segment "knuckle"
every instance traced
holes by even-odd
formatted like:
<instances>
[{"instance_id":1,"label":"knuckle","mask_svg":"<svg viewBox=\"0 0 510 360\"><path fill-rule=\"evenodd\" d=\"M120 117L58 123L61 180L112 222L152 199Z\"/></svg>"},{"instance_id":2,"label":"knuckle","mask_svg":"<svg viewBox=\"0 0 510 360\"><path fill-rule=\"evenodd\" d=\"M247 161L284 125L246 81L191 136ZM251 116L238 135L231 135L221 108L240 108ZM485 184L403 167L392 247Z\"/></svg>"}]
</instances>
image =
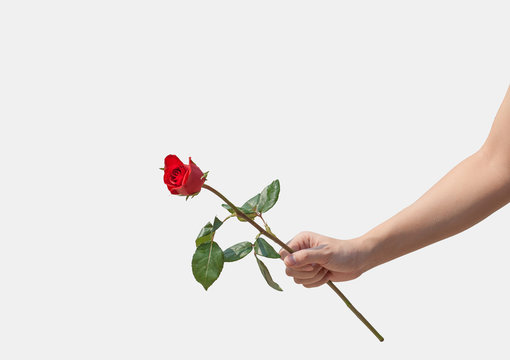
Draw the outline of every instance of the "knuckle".
<instances>
[{"instance_id":1,"label":"knuckle","mask_svg":"<svg viewBox=\"0 0 510 360\"><path fill-rule=\"evenodd\" d=\"M326 256L330 257L334 252L334 250L331 246L327 246L325 249L325 252Z\"/></svg>"},{"instance_id":2,"label":"knuckle","mask_svg":"<svg viewBox=\"0 0 510 360\"><path fill-rule=\"evenodd\" d=\"M306 277L308 279L312 279L316 277L320 270L316 270L306 273L306 276L303 277Z\"/></svg>"},{"instance_id":3,"label":"knuckle","mask_svg":"<svg viewBox=\"0 0 510 360\"><path fill-rule=\"evenodd\" d=\"M292 270L288 268L286 268L285 271L286 275L291 276L292 274Z\"/></svg>"},{"instance_id":4,"label":"knuckle","mask_svg":"<svg viewBox=\"0 0 510 360\"><path fill-rule=\"evenodd\" d=\"M325 246L322 251L322 253L325 258L326 259L330 259L332 256L334 252L331 246Z\"/></svg>"},{"instance_id":5,"label":"knuckle","mask_svg":"<svg viewBox=\"0 0 510 360\"><path fill-rule=\"evenodd\" d=\"M305 251L300 254L301 255L300 258L301 261L306 262L308 260L309 260L310 255L309 252Z\"/></svg>"},{"instance_id":6,"label":"knuckle","mask_svg":"<svg viewBox=\"0 0 510 360\"><path fill-rule=\"evenodd\" d=\"M303 273L301 276L301 278L306 279L304 280L308 280L312 278L313 278L314 275L312 274L307 273Z\"/></svg>"},{"instance_id":7,"label":"knuckle","mask_svg":"<svg viewBox=\"0 0 510 360\"><path fill-rule=\"evenodd\" d=\"M306 238L310 236L311 234L311 232L309 231L302 231L298 233L297 237L304 238Z\"/></svg>"},{"instance_id":8,"label":"knuckle","mask_svg":"<svg viewBox=\"0 0 510 360\"><path fill-rule=\"evenodd\" d=\"M317 266L312 272L314 276L320 273L321 270L324 269L323 267L319 266Z\"/></svg>"}]
</instances>

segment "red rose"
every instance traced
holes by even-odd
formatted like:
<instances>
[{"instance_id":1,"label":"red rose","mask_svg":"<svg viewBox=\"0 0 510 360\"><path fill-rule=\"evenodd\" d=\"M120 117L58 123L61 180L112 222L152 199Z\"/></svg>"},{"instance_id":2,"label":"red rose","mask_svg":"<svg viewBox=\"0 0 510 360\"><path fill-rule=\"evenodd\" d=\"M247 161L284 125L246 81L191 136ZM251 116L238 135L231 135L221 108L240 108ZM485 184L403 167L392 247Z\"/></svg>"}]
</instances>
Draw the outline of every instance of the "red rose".
<instances>
[{"instance_id":1,"label":"red rose","mask_svg":"<svg viewBox=\"0 0 510 360\"><path fill-rule=\"evenodd\" d=\"M191 161L191 157L189 157L189 165L185 165L176 155L169 155L165 158L164 175L164 182L172 194L181 195L192 195L198 193L205 181L205 178L202 178L203 173L197 165Z\"/></svg>"}]
</instances>

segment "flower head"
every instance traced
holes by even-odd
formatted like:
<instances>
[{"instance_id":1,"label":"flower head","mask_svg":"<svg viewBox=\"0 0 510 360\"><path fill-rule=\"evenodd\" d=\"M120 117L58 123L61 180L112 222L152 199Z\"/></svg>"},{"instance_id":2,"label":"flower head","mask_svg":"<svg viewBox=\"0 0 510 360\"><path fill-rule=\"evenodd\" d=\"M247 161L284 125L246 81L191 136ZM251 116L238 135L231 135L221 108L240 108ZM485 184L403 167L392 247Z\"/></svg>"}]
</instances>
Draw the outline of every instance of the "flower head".
<instances>
[{"instance_id":1,"label":"flower head","mask_svg":"<svg viewBox=\"0 0 510 360\"><path fill-rule=\"evenodd\" d=\"M167 186L171 194L188 196L191 195L196 195L200 190L205 181L205 178L203 173L197 165L189 158L189 164L187 165L183 163L176 155L169 155L165 158L164 175L164 182Z\"/></svg>"}]
</instances>

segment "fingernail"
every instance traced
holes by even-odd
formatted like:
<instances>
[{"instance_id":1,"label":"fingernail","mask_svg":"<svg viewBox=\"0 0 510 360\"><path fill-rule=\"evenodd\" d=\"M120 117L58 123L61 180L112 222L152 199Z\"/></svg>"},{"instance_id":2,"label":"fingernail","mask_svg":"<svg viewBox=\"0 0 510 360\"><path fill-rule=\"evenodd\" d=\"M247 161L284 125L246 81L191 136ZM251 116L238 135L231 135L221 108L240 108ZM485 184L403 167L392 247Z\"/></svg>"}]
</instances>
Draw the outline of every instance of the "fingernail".
<instances>
[{"instance_id":1,"label":"fingernail","mask_svg":"<svg viewBox=\"0 0 510 360\"><path fill-rule=\"evenodd\" d=\"M286 257L284 261L287 266L292 266L296 264L296 262L294 256L291 254Z\"/></svg>"}]
</instances>

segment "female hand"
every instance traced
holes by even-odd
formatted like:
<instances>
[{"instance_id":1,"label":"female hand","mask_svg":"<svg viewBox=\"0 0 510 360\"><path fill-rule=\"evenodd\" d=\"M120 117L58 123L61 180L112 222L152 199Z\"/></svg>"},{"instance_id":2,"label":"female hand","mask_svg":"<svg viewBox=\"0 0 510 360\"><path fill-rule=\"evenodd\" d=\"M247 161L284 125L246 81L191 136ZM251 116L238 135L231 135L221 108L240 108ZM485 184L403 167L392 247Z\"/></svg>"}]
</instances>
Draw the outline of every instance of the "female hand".
<instances>
[{"instance_id":1,"label":"female hand","mask_svg":"<svg viewBox=\"0 0 510 360\"><path fill-rule=\"evenodd\" d=\"M293 277L295 282L308 288L320 286L328 281L345 281L355 279L363 273L362 266L363 252L360 239L342 240L329 237L312 232L305 231L299 233L290 241L286 244L296 252L292 254L283 249L280 252L281 257L287 267L286 274Z\"/></svg>"}]
</instances>

